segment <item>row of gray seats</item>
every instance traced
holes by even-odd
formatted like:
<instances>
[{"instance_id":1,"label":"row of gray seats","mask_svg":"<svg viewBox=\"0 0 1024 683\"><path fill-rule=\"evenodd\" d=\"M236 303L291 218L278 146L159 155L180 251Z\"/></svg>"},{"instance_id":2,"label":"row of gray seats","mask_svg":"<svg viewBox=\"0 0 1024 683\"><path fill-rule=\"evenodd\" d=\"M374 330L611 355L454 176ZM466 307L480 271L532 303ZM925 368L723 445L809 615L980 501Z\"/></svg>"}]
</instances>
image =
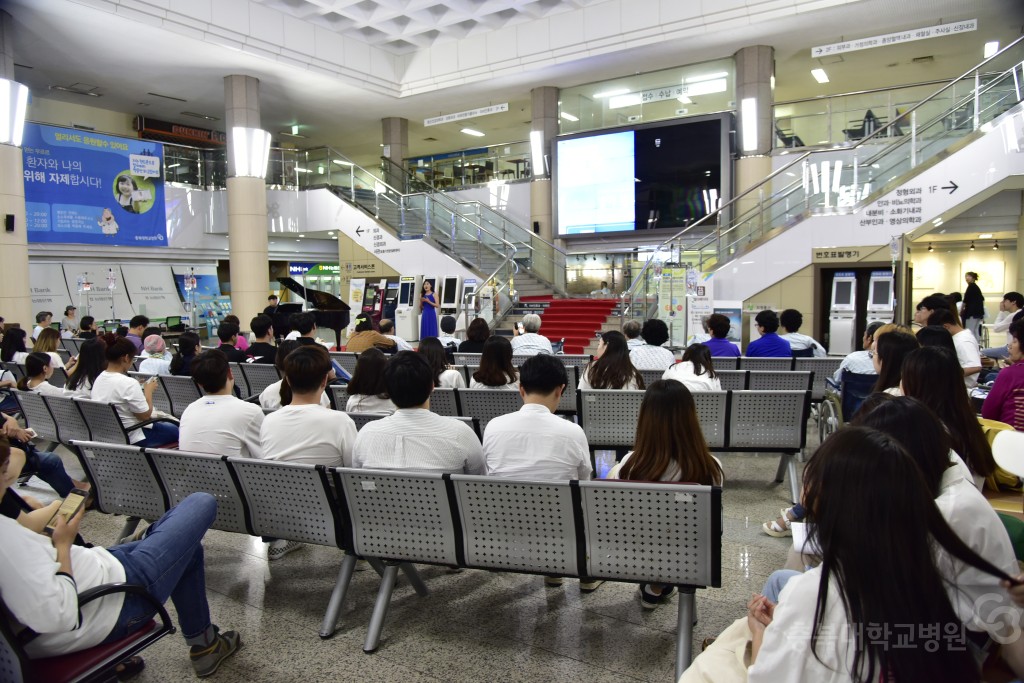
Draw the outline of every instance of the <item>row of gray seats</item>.
<instances>
[{"instance_id":1,"label":"row of gray seats","mask_svg":"<svg viewBox=\"0 0 1024 683\"><path fill-rule=\"evenodd\" d=\"M346 551L319 632L323 639L334 634L358 556L368 558L382 576L363 649L369 653L377 649L399 569L404 570L417 592L424 596L428 591L411 563L629 582L672 584L680 588L677 628L677 678L689 664L696 588L721 586L722 489L695 485L606 481L536 482L463 475L424 474L338 468L85 442L74 443L95 489L99 511L153 520L194 491L208 492L218 499L217 529L340 548Z\"/></svg>"}]
</instances>

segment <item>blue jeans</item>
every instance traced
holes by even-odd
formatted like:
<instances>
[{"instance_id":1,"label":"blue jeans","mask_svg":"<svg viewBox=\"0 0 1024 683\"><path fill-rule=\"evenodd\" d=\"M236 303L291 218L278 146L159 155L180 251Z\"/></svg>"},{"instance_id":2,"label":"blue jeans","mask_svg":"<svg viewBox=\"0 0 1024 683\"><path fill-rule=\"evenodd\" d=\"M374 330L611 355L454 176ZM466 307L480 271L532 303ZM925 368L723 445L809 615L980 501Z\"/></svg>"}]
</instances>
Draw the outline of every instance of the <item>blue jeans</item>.
<instances>
[{"instance_id":1,"label":"blue jeans","mask_svg":"<svg viewBox=\"0 0 1024 683\"><path fill-rule=\"evenodd\" d=\"M42 452L30 447L24 449L26 454L26 469L34 471L37 477L49 485L60 497L66 497L74 487L73 481L67 474L62 461L59 456L51 452Z\"/></svg>"},{"instance_id":2,"label":"blue jeans","mask_svg":"<svg viewBox=\"0 0 1024 683\"><path fill-rule=\"evenodd\" d=\"M157 447L175 443L179 440L179 429L177 425L169 422L158 422L142 429L145 438L138 442L133 443L132 446L145 447Z\"/></svg>"},{"instance_id":3,"label":"blue jeans","mask_svg":"<svg viewBox=\"0 0 1024 683\"><path fill-rule=\"evenodd\" d=\"M801 572L793 570L783 569L774 572L770 575L764 586L761 594L774 603L778 603L779 595L786 584L792 578L801 574Z\"/></svg>"},{"instance_id":4,"label":"blue jeans","mask_svg":"<svg viewBox=\"0 0 1024 683\"><path fill-rule=\"evenodd\" d=\"M1009 347L1005 345L998 347L986 348L981 350L981 356L996 359L1009 359Z\"/></svg>"},{"instance_id":5,"label":"blue jeans","mask_svg":"<svg viewBox=\"0 0 1024 683\"><path fill-rule=\"evenodd\" d=\"M187 497L150 526L141 540L113 547L108 550L124 567L127 583L142 585L161 604L170 597L176 609L182 634L189 645L206 645L213 641L213 631L206 594L204 560L202 539L216 518L217 500L208 493L194 493ZM109 642L125 637L153 618L156 613L156 607L143 598L130 595L125 598L117 623L104 642Z\"/></svg>"},{"instance_id":6,"label":"blue jeans","mask_svg":"<svg viewBox=\"0 0 1024 683\"><path fill-rule=\"evenodd\" d=\"M806 509L799 503L795 503L791 509L791 513L794 519L793 521L802 521L806 514Z\"/></svg>"}]
</instances>

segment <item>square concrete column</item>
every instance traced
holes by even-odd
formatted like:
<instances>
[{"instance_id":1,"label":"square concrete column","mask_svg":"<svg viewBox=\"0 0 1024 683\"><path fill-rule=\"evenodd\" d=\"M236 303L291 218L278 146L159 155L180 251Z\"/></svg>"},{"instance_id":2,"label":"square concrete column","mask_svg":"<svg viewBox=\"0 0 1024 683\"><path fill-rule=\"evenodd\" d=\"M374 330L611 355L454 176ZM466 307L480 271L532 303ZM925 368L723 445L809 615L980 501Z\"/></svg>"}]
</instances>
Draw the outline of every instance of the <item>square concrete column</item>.
<instances>
[{"instance_id":1,"label":"square concrete column","mask_svg":"<svg viewBox=\"0 0 1024 683\"><path fill-rule=\"evenodd\" d=\"M398 170L404 166L404 160L408 154L408 120L400 117L388 117L382 119L382 152L381 156L390 159L398 168L391 166L385 166L384 180L387 184L400 191L405 192L405 175Z\"/></svg>"},{"instance_id":2,"label":"square concrete column","mask_svg":"<svg viewBox=\"0 0 1024 683\"><path fill-rule=\"evenodd\" d=\"M737 122L739 133L739 149L742 156L767 154L771 151L774 132L772 113L773 101L772 83L774 71L774 50L768 46L750 46L735 52L736 82ZM756 125L756 140L751 140L752 148L745 148L744 125L752 116ZM745 101L753 103L753 107L743 105Z\"/></svg>"},{"instance_id":3,"label":"square concrete column","mask_svg":"<svg viewBox=\"0 0 1024 683\"><path fill-rule=\"evenodd\" d=\"M559 131L558 88L547 86L535 88L531 91L532 105L531 139L538 132L541 136L542 153L550 165L553 141ZM539 229L538 235L551 242L553 236L552 217L552 185L549 178L545 177L545 168L533 168L534 161L531 154L531 170L533 179L531 190L531 220Z\"/></svg>"}]
</instances>

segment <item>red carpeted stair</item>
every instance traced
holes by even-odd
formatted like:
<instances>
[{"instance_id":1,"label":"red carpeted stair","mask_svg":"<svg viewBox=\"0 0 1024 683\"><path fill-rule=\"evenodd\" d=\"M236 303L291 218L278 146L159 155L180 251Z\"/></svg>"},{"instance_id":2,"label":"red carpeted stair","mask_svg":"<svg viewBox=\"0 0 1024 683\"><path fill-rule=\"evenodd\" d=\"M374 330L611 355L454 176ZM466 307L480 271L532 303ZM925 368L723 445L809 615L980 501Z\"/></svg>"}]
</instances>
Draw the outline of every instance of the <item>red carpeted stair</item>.
<instances>
[{"instance_id":1,"label":"red carpeted stair","mask_svg":"<svg viewBox=\"0 0 1024 683\"><path fill-rule=\"evenodd\" d=\"M609 315L618 303L617 299L552 299L544 297L536 297L528 300L544 302L549 304L541 315L542 322L540 333L554 342L565 338L564 352L568 354L581 354L598 333Z\"/></svg>"}]
</instances>

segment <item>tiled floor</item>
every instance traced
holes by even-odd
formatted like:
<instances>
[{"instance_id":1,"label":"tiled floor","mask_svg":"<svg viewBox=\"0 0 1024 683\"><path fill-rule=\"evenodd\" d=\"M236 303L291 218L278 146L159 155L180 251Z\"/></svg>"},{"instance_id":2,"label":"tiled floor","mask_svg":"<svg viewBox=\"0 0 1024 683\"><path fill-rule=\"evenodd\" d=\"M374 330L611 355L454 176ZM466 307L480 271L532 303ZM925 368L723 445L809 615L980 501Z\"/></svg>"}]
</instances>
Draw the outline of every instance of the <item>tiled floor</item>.
<instances>
[{"instance_id":1,"label":"tiled floor","mask_svg":"<svg viewBox=\"0 0 1024 683\"><path fill-rule=\"evenodd\" d=\"M581 595L576 582L567 579L561 588L545 587L542 577L470 570L455 574L437 567L420 567L431 596L422 599L400 578L378 652L367 656L361 648L378 583L372 569L356 573L336 634L326 641L318 636L320 622L340 565L341 551L309 545L272 564L265 560L265 545L257 538L211 530L205 542L208 592L215 623L241 632L244 645L213 677L218 681L314 681L344 678L361 681L589 681L672 681L674 667L676 602L648 613L638 605L635 585L606 583L591 595ZM784 564L789 541L765 536L759 526L788 504L788 485L772 483L779 457L744 454L720 455L725 471L722 587L697 591L698 623L694 630L694 653L704 638L716 634L742 614L751 593L758 592L770 572ZM176 633L145 651L146 669L138 681L179 681L193 679L185 644ZM83 522L83 536L94 543L112 543L124 519L91 512Z\"/></svg>"}]
</instances>

